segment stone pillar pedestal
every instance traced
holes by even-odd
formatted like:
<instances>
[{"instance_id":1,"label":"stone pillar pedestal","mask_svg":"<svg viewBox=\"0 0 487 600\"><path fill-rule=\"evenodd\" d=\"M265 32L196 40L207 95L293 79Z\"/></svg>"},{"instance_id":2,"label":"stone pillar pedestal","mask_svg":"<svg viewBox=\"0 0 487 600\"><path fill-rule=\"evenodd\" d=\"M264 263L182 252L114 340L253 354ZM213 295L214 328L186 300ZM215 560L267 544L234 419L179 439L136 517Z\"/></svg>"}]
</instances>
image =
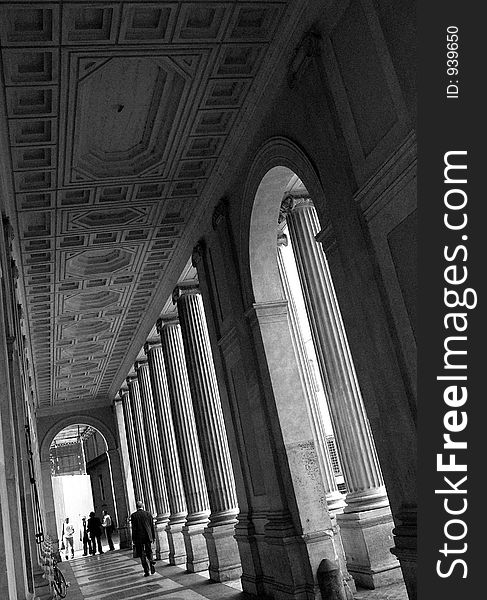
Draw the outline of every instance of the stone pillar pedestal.
<instances>
[{"instance_id":1,"label":"stone pillar pedestal","mask_svg":"<svg viewBox=\"0 0 487 600\"><path fill-rule=\"evenodd\" d=\"M183 526L182 531L186 554L186 567L189 572L198 572L208 570L209 566L209 557L207 543L204 534L207 525L200 523L189 524L187 523ZM205 520L208 521L208 516Z\"/></svg>"},{"instance_id":2,"label":"stone pillar pedestal","mask_svg":"<svg viewBox=\"0 0 487 600\"><path fill-rule=\"evenodd\" d=\"M154 528L155 526L156 540L155 538L156 550L155 554L157 560L165 560L169 561L170 549L170 545L168 536L167 531L167 520L163 521L155 521Z\"/></svg>"},{"instance_id":3,"label":"stone pillar pedestal","mask_svg":"<svg viewBox=\"0 0 487 600\"><path fill-rule=\"evenodd\" d=\"M368 511L344 513L338 517L343 545L347 550L347 567L357 584L365 588L372 589L395 582L400 578L397 561L391 554L390 550L393 545L393 539L391 527L391 516L389 506Z\"/></svg>"},{"instance_id":4,"label":"stone pillar pedestal","mask_svg":"<svg viewBox=\"0 0 487 600\"><path fill-rule=\"evenodd\" d=\"M171 523L171 522L167 525L166 530L169 546L169 563L172 565L176 565L185 564L187 559L186 554L186 548L184 534L183 535L184 520L183 522Z\"/></svg>"},{"instance_id":5,"label":"stone pillar pedestal","mask_svg":"<svg viewBox=\"0 0 487 600\"><path fill-rule=\"evenodd\" d=\"M181 529L186 555L186 567L189 572L199 572L207 569L209 563L207 547L203 532L208 522L210 510L199 444L190 392L180 327L177 319L164 320L158 319L157 327L160 334L170 402L170 413L173 422L176 446L187 509L186 521Z\"/></svg>"},{"instance_id":6,"label":"stone pillar pedestal","mask_svg":"<svg viewBox=\"0 0 487 600\"><path fill-rule=\"evenodd\" d=\"M132 544L131 531L130 526L124 523L124 524L118 527L120 549L124 549L131 548Z\"/></svg>"},{"instance_id":7,"label":"stone pillar pedestal","mask_svg":"<svg viewBox=\"0 0 487 600\"><path fill-rule=\"evenodd\" d=\"M216 526L210 526L204 529L204 536L207 542L208 554L210 558L209 567L209 571L210 579L214 581L228 581L238 579L242 574L242 570L238 548L236 552L235 527L234 523L229 523Z\"/></svg>"},{"instance_id":8,"label":"stone pillar pedestal","mask_svg":"<svg viewBox=\"0 0 487 600\"><path fill-rule=\"evenodd\" d=\"M327 392L329 407L348 491L344 514L337 517L347 558L348 570L359 584L373 588L383 579L401 578L399 563L391 553L393 522L378 460L340 313L324 252L314 237L319 231L319 221L311 199L305 194L289 195L282 203L281 214L287 221L291 242L295 251L295 258L323 383ZM379 538L383 540L372 553L369 540ZM357 517L345 516L353 514Z\"/></svg>"},{"instance_id":9,"label":"stone pillar pedestal","mask_svg":"<svg viewBox=\"0 0 487 600\"><path fill-rule=\"evenodd\" d=\"M212 357L209 337L200 292L194 287L177 287L173 295L173 301L177 304L180 321L196 424L202 452L203 469L206 477L209 501L211 510L209 527L205 530L209 556L209 569L211 579L215 581L229 580L241 575L237 566L240 562L234 531L238 509L235 484L220 399Z\"/></svg>"}]
</instances>

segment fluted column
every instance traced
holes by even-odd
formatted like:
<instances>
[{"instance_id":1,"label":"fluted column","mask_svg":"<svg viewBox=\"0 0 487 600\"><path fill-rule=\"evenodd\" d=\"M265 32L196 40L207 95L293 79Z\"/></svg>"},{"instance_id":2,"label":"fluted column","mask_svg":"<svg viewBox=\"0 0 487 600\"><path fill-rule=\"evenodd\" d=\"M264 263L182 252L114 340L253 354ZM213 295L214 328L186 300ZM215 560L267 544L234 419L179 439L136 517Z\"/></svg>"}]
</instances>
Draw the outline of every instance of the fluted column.
<instances>
[{"instance_id":1,"label":"fluted column","mask_svg":"<svg viewBox=\"0 0 487 600\"><path fill-rule=\"evenodd\" d=\"M145 509L152 514L156 514L150 471L146 440L145 435L139 382L137 376L129 376L126 380L128 384L136 446L139 460L139 464L142 492L144 497Z\"/></svg>"},{"instance_id":2,"label":"fluted column","mask_svg":"<svg viewBox=\"0 0 487 600\"><path fill-rule=\"evenodd\" d=\"M208 523L210 509L198 438L189 385L180 326L176 319L165 321L159 318L157 325L160 336L166 370L168 390L182 480L187 508L186 522L182 530L186 549L186 567L191 573L208 569L208 551L203 532Z\"/></svg>"},{"instance_id":3,"label":"fluted column","mask_svg":"<svg viewBox=\"0 0 487 600\"><path fill-rule=\"evenodd\" d=\"M188 371L188 375L196 422L202 453L203 466L206 478L211 511L209 527L206 532L210 562L209 569L211 578L219 581L241 575L240 559L234 536L238 505L234 478L222 410L201 295L198 288L194 286L178 286L173 293L173 301L177 306L179 316Z\"/></svg>"},{"instance_id":4,"label":"fluted column","mask_svg":"<svg viewBox=\"0 0 487 600\"><path fill-rule=\"evenodd\" d=\"M313 387L312 378L306 352L305 345L299 324L295 302L287 274L282 251L282 246L287 244L287 238L283 233L278 239L278 266L285 297L289 304L289 311L291 331L293 338L297 360L299 365L310 414L310 419L314 436L319 464L325 490L329 510L336 511L342 511L346 504L342 493L338 489L326 441L326 433L323 418L316 393Z\"/></svg>"},{"instance_id":5,"label":"fluted column","mask_svg":"<svg viewBox=\"0 0 487 600\"><path fill-rule=\"evenodd\" d=\"M128 389L122 388L119 393L122 400L123 413L127 437L127 445L132 478L133 487L135 495L135 501L140 500L145 502L145 500L142 485L139 461L131 406L131 401Z\"/></svg>"},{"instance_id":6,"label":"fluted column","mask_svg":"<svg viewBox=\"0 0 487 600\"><path fill-rule=\"evenodd\" d=\"M180 564L186 562L186 551L182 530L188 514L185 497L170 405L168 386L162 347L160 343L155 344L147 342L144 347L147 356L149 373L156 420L160 444L162 462L164 466L166 486L170 513L168 526L167 530L170 550L169 557L170 564Z\"/></svg>"},{"instance_id":7,"label":"fluted column","mask_svg":"<svg viewBox=\"0 0 487 600\"><path fill-rule=\"evenodd\" d=\"M124 516L119 514L119 528L124 524L126 524L129 516L132 512L136 510L135 501L134 489L132 481L132 475L128 447L127 432L123 410L123 403L121 395L119 393L114 400L114 404L120 451L120 460L122 472L122 478L124 487L127 512Z\"/></svg>"},{"instance_id":8,"label":"fluted column","mask_svg":"<svg viewBox=\"0 0 487 600\"><path fill-rule=\"evenodd\" d=\"M166 488L166 479L162 460L158 426L154 406L148 363L144 361L135 364L140 394L145 438L147 446L147 452L149 468L149 475L152 486L156 516L155 520L156 538L156 551L157 559L170 559L170 546L166 528L169 522L169 506Z\"/></svg>"},{"instance_id":9,"label":"fluted column","mask_svg":"<svg viewBox=\"0 0 487 600\"><path fill-rule=\"evenodd\" d=\"M309 196L297 197L289 195L283 202L281 210L286 217L291 240L294 250L297 267L323 382L327 392L331 416L340 453L348 493L346 497L347 507L339 518L345 550L349 558L348 569L359 583L371 587L393 576L392 571L397 571L398 563L389 552L391 531L393 526L389 505L375 447L342 322L324 252L314 238L320 229L317 214ZM382 542L382 553L377 549Z\"/></svg>"}]
</instances>

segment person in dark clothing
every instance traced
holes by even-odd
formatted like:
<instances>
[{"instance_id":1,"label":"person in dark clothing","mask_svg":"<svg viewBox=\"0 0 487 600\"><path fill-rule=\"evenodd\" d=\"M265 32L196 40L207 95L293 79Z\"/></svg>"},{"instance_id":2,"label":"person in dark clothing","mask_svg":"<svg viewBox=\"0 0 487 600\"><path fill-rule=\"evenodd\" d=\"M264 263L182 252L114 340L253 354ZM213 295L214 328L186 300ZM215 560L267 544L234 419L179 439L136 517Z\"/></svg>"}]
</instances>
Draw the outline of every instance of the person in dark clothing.
<instances>
[{"instance_id":1,"label":"person in dark clothing","mask_svg":"<svg viewBox=\"0 0 487 600\"><path fill-rule=\"evenodd\" d=\"M87 554L92 554L92 545L87 526L87 521L85 516L82 517L82 522L80 530L80 540L83 545L83 556L87 556Z\"/></svg>"},{"instance_id":2,"label":"person in dark clothing","mask_svg":"<svg viewBox=\"0 0 487 600\"><path fill-rule=\"evenodd\" d=\"M103 554L101 543L102 525L100 519L96 517L94 512L90 512L90 518L88 519L87 526L92 545L92 550L91 554L94 555L96 554L96 547L97 545L99 554Z\"/></svg>"},{"instance_id":3,"label":"person in dark clothing","mask_svg":"<svg viewBox=\"0 0 487 600\"><path fill-rule=\"evenodd\" d=\"M154 522L153 517L148 511L144 510L144 505L142 501L137 501L136 505L137 509L130 517L132 530L132 541L135 546L137 555L140 557L142 566L144 571L144 576L149 576L149 568L151 574L155 574L155 561L153 557L151 545L155 538Z\"/></svg>"}]
</instances>

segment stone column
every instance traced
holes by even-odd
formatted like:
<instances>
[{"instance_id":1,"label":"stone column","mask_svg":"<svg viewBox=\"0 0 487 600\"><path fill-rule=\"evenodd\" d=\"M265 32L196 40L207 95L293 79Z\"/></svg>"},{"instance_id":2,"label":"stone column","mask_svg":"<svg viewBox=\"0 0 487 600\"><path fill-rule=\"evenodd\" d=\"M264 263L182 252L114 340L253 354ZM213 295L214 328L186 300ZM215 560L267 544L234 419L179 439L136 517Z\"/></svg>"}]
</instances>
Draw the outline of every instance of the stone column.
<instances>
[{"instance_id":1,"label":"stone column","mask_svg":"<svg viewBox=\"0 0 487 600\"><path fill-rule=\"evenodd\" d=\"M131 406L136 446L139 462L138 460L143 495L146 510L155 516L156 513L152 486L147 448L147 442L145 436L143 416L139 382L137 376L129 376L127 379Z\"/></svg>"},{"instance_id":2,"label":"stone column","mask_svg":"<svg viewBox=\"0 0 487 600\"><path fill-rule=\"evenodd\" d=\"M182 530L186 552L186 569L192 573L208 569L208 554L207 545L203 533L208 523L210 509L198 438L189 385L180 326L176 318L166 321L159 319L157 325L160 336L166 370L169 397L183 485L187 508L186 522Z\"/></svg>"},{"instance_id":3,"label":"stone column","mask_svg":"<svg viewBox=\"0 0 487 600\"><path fill-rule=\"evenodd\" d=\"M128 454L131 467L132 482L135 495L135 501L140 500L145 502L143 491L139 464L139 460L135 435L134 425L133 421L130 396L128 392L128 389L122 388L119 393L122 400L122 404L125 424L127 437Z\"/></svg>"},{"instance_id":4,"label":"stone column","mask_svg":"<svg viewBox=\"0 0 487 600\"><path fill-rule=\"evenodd\" d=\"M139 385L144 433L147 449L149 471L148 475L151 481L153 491L154 507L156 514L155 522L156 536L156 555L158 559L170 559L170 544L166 530L169 520L169 507L166 488L166 482L161 453L161 447L159 438L158 425L155 412L149 373L149 367L147 362L137 362L135 366Z\"/></svg>"},{"instance_id":5,"label":"stone column","mask_svg":"<svg viewBox=\"0 0 487 600\"><path fill-rule=\"evenodd\" d=\"M198 288L194 286L178 286L173 293L173 301L177 306L180 321L194 411L202 454L203 466L206 478L211 512L209 525L205 532L208 545L210 579L217 581L233 579L241 575L240 559L234 535L238 512L238 505L234 478L218 388L211 352L210 342L206 323L201 295Z\"/></svg>"},{"instance_id":6,"label":"stone column","mask_svg":"<svg viewBox=\"0 0 487 600\"><path fill-rule=\"evenodd\" d=\"M126 548L131 547L130 538L128 535L127 524L128 509L123 470L122 467L120 453L118 448L111 448L106 451L109 464L114 503L114 514L112 515L115 520L117 526L120 539L119 543L121 548Z\"/></svg>"},{"instance_id":7,"label":"stone column","mask_svg":"<svg viewBox=\"0 0 487 600\"><path fill-rule=\"evenodd\" d=\"M132 473L130 463L126 428L121 395L119 394L114 400L114 404L120 451L120 458L125 494L125 498L127 510L127 514L119 516L125 525L130 514L136 510L135 501L134 489L132 481ZM123 525L120 521L119 528Z\"/></svg>"},{"instance_id":8,"label":"stone column","mask_svg":"<svg viewBox=\"0 0 487 600\"><path fill-rule=\"evenodd\" d=\"M324 386L327 392L331 416L341 457L343 471L348 490L346 501L348 505L343 514L338 516L349 571L360 585L371 588L400 578L399 562L391 555L393 522L376 452L341 317L324 253L314 237L320 229L317 214L309 196L298 197L290 195L283 202L281 210L286 217L314 342Z\"/></svg>"},{"instance_id":9,"label":"stone column","mask_svg":"<svg viewBox=\"0 0 487 600\"><path fill-rule=\"evenodd\" d=\"M335 512L342 512L346 504L342 493L338 489L326 441L326 435L324 421L312 381L312 377L303 338L299 324L296 307L286 269L282 252L282 246L287 244L287 236L283 234L278 237L278 252L277 256L279 272L283 286L284 295L289 304L290 327L293 338L297 360L300 368L307 405L309 409L310 417L319 464L325 490L328 509Z\"/></svg>"},{"instance_id":10,"label":"stone column","mask_svg":"<svg viewBox=\"0 0 487 600\"><path fill-rule=\"evenodd\" d=\"M182 531L188 514L185 498L171 412L167 379L162 347L160 343L155 344L147 342L144 347L147 357L155 414L159 436L162 462L164 466L167 493L170 512L169 523L167 529L170 549L169 562L174 565L186 563L186 554L184 538Z\"/></svg>"}]
</instances>

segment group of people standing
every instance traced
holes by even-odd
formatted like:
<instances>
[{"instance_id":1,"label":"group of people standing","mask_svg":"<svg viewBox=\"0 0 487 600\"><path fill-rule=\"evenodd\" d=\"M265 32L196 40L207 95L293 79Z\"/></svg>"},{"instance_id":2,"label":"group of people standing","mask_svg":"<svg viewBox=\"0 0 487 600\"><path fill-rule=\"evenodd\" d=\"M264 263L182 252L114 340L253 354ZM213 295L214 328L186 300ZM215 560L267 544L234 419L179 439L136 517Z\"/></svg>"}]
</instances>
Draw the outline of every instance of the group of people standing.
<instances>
[{"instance_id":1,"label":"group of people standing","mask_svg":"<svg viewBox=\"0 0 487 600\"><path fill-rule=\"evenodd\" d=\"M110 550L115 550L112 535L115 528L111 517L107 511L103 509L102 514L102 519L96 516L95 512L90 512L88 520L85 515L82 518L79 532L81 541L83 545L83 556L91 555L95 555L97 550L100 555L104 553L102 548L101 539L103 532L105 534ZM75 529L67 516L63 524L61 549L65 548L65 557L68 561L70 551L71 558L74 558L74 541Z\"/></svg>"},{"instance_id":2,"label":"group of people standing","mask_svg":"<svg viewBox=\"0 0 487 600\"><path fill-rule=\"evenodd\" d=\"M143 501L136 501L136 511L130 515L134 556L140 558L145 577L155 573L155 562L152 550L152 545L155 540L155 533L153 515L144 509ZM95 555L97 550L100 555L104 553L101 543L101 536L104 531L110 550L114 550L112 535L114 528L113 520L107 511L103 510L102 519L96 516L94 512L90 512L88 520L83 515L80 528L80 540L83 545L83 556ZM74 558L74 546L73 542L75 529L66 516L63 526L62 534L63 544L60 548L65 549L65 558L68 559L69 550L72 558Z\"/></svg>"}]
</instances>

